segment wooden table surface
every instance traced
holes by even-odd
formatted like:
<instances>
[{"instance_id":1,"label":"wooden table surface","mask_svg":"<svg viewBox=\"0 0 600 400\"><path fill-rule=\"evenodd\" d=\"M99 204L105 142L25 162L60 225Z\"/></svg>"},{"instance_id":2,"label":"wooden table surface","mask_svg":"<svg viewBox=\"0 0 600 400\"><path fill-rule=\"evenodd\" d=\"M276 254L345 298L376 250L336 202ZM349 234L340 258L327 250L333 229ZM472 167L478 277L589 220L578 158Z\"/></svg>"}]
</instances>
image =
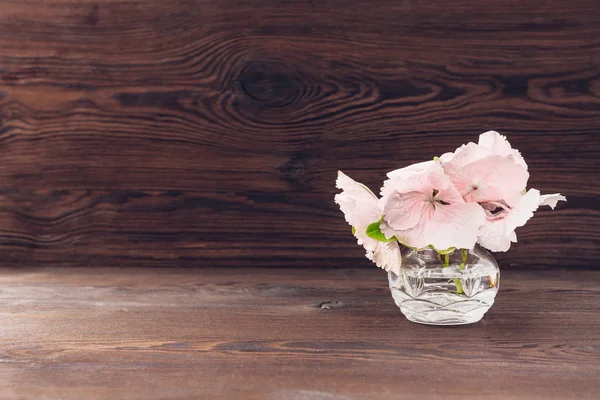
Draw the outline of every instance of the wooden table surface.
<instances>
[{"instance_id":1,"label":"wooden table surface","mask_svg":"<svg viewBox=\"0 0 600 400\"><path fill-rule=\"evenodd\" d=\"M461 327L430 327L407 322L391 299L385 274L376 269L307 270L277 269L2 269L0 273L0 399L241 399L306 400L452 398L511 399L600 399L600 272L588 270L504 270L496 303L480 323Z\"/></svg>"}]
</instances>

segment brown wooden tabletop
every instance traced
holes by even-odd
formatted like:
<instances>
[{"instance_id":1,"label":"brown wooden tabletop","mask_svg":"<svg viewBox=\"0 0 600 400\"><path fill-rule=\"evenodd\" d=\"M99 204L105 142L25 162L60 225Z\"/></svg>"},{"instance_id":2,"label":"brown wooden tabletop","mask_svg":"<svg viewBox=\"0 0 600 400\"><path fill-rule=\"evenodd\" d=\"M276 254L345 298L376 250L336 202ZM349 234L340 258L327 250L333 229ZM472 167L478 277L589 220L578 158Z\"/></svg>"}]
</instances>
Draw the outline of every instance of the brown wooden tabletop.
<instances>
[{"instance_id":1,"label":"brown wooden tabletop","mask_svg":"<svg viewBox=\"0 0 600 400\"><path fill-rule=\"evenodd\" d=\"M441 328L414 324L406 320L392 301L384 272L374 269L317 270L269 269L61 269L0 270L0 399L283 399L297 400L439 398L565 399L600 398L600 271L579 271L505 270L496 303L481 322L470 326Z\"/></svg>"}]
</instances>

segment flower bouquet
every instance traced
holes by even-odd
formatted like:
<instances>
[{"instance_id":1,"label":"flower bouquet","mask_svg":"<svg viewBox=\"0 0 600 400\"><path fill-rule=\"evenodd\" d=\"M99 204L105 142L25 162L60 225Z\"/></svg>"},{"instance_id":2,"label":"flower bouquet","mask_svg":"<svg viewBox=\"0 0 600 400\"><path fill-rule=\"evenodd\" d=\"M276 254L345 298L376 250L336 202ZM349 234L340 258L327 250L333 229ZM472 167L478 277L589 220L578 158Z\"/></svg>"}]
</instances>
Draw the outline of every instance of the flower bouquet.
<instances>
[{"instance_id":1,"label":"flower bouquet","mask_svg":"<svg viewBox=\"0 0 600 400\"><path fill-rule=\"evenodd\" d=\"M339 205L357 240L366 250L366 256L379 267L387 271L392 294L397 304L409 320L426 324L447 325L471 323L480 320L493 303L499 284L499 269L493 257L484 248L493 251L507 251L517 239L515 229L524 225L539 207L545 205L554 208L558 201L567 201L561 194L541 195L537 189L525 190L529 176L528 167L519 151L512 148L506 138L493 130L480 135L478 143L469 143L433 159L389 172L378 197L364 185L339 172L336 186L343 191L335 196L335 202Z\"/></svg>"}]
</instances>

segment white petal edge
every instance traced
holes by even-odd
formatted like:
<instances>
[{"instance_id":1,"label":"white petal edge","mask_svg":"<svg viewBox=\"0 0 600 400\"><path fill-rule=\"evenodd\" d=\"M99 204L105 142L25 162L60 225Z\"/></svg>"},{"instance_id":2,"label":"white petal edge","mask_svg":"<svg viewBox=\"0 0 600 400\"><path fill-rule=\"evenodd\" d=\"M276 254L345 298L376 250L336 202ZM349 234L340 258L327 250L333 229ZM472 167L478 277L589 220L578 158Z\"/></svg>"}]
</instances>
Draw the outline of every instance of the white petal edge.
<instances>
[{"instance_id":1,"label":"white petal edge","mask_svg":"<svg viewBox=\"0 0 600 400\"><path fill-rule=\"evenodd\" d=\"M513 230L509 235L505 231L505 222L502 220L498 220L484 225L480 230L478 240L479 244L489 250L495 252L503 252L508 251L511 245L511 242L516 242L516 235Z\"/></svg>"},{"instance_id":2,"label":"white petal edge","mask_svg":"<svg viewBox=\"0 0 600 400\"><path fill-rule=\"evenodd\" d=\"M504 156L513 155L516 162L527 170L528 166L518 150L513 148L505 136L493 130L480 134L478 145L489 150L494 154Z\"/></svg>"},{"instance_id":3,"label":"white petal edge","mask_svg":"<svg viewBox=\"0 0 600 400\"><path fill-rule=\"evenodd\" d=\"M343 190L340 194L335 195L334 200L340 207L347 222L357 230L365 229L371 223L378 221L381 217L381 210L379 207L378 198L364 185L355 181L339 170L336 182L336 187Z\"/></svg>"},{"instance_id":4,"label":"white petal edge","mask_svg":"<svg viewBox=\"0 0 600 400\"><path fill-rule=\"evenodd\" d=\"M566 197L561 195L560 193L555 193L557 194L541 195L539 198L539 205L542 206L548 206L552 208L553 210L557 205L558 201L567 201Z\"/></svg>"},{"instance_id":5,"label":"white petal edge","mask_svg":"<svg viewBox=\"0 0 600 400\"><path fill-rule=\"evenodd\" d=\"M518 202L505 218L491 222L487 222L479 231L478 243L491 251L498 252L502 252L507 251L510 247L512 242L517 242L515 228L525 225L539 207L540 195L538 190L534 189L530 189L526 194L522 195Z\"/></svg>"},{"instance_id":6,"label":"white petal edge","mask_svg":"<svg viewBox=\"0 0 600 400\"><path fill-rule=\"evenodd\" d=\"M399 169L394 170L387 173L387 177L391 179L394 178L403 178L405 179L410 177L415 174L424 172L429 170L433 167L435 167L436 162L432 160L428 161L417 163L413 164L409 166Z\"/></svg>"},{"instance_id":7,"label":"white petal edge","mask_svg":"<svg viewBox=\"0 0 600 400\"><path fill-rule=\"evenodd\" d=\"M401 255L399 246L397 242L393 241L394 242L378 242L376 249L372 252L367 252L366 256L378 266L386 271L391 271L398 275L400 274L401 262Z\"/></svg>"},{"instance_id":8,"label":"white petal edge","mask_svg":"<svg viewBox=\"0 0 600 400\"><path fill-rule=\"evenodd\" d=\"M505 224L506 234L509 234L517 228L523 226L532 217L534 212L538 209L539 205L540 192L536 189L531 189L525 193L513 208L505 219Z\"/></svg>"},{"instance_id":9,"label":"white petal edge","mask_svg":"<svg viewBox=\"0 0 600 400\"><path fill-rule=\"evenodd\" d=\"M354 180L347 175L342 172L343 171L338 171L336 182L336 188L349 191L361 188L365 191L372 197L377 199L377 196L366 186Z\"/></svg>"}]
</instances>

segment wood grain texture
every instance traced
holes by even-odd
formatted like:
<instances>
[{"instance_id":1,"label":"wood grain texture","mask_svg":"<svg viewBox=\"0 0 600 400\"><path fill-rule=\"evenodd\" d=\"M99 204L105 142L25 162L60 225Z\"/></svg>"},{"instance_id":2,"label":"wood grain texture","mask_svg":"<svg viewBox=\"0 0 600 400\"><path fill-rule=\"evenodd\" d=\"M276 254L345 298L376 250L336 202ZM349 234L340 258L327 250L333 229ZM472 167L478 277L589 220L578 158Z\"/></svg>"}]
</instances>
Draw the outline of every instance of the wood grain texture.
<instances>
[{"instance_id":1,"label":"wood grain texture","mask_svg":"<svg viewBox=\"0 0 600 400\"><path fill-rule=\"evenodd\" d=\"M497 301L481 322L469 326L445 328L413 324L403 317L390 295L385 274L376 269L232 269L66 268L58 269L0 269L0 399L268 399L279 400L478 399L597 399L600 394L600 292L598 271L560 270L542 273L538 270L504 271Z\"/></svg>"},{"instance_id":2,"label":"wood grain texture","mask_svg":"<svg viewBox=\"0 0 600 400\"><path fill-rule=\"evenodd\" d=\"M339 168L377 190L386 171L442 154L492 128L504 132L530 163L531 185L546 193L563 192L570 200L557 211L543 211L519 232L519 245L498 257L502 265L573 266L598 267L600 260L600 57L600 3L596 0L359 1L189 0L170 1L10 0L0 2L0 248L4 264L212 266L368 266L333 202L335 173Z\"/></svg>"}]
</instances>

